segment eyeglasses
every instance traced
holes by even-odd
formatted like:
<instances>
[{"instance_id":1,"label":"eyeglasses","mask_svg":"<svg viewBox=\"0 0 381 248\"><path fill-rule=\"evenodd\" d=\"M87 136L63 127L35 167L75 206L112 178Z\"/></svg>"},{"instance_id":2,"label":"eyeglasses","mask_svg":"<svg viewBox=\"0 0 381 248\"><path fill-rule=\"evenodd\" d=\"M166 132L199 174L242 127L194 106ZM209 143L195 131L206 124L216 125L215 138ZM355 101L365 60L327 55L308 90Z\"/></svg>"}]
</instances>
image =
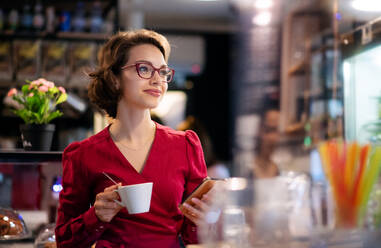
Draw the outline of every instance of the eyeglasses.
<instances>
[{"instance_id":1,"label":"eyeglasses","mask_svg":"<svg viewBox=\"0 0 381 248\"><path fill-rule=\"evenodd\" d=\"M264 134L265 133L278 133L278 127L276 126L270 126L265 124L263 127Z\"/></svg>"},{"instance_id":2,"label":"eyeglasses","mask_svg":"<svg viewBox=\"0 0 381 248\"><path fill-rule=\"evenodd\" d=\"M155 71L157 71L160 77L164 79L169 84L172 80L175 72L174 69L170 68L171 67L164 66L160 68L155 68L152 64L145 62L140 62L132 65L128 65L124 66L121 68L122 70L135 66L137 74L142 78L145 79L151 79L154 75Z\"/></svg>"}]
</instances>

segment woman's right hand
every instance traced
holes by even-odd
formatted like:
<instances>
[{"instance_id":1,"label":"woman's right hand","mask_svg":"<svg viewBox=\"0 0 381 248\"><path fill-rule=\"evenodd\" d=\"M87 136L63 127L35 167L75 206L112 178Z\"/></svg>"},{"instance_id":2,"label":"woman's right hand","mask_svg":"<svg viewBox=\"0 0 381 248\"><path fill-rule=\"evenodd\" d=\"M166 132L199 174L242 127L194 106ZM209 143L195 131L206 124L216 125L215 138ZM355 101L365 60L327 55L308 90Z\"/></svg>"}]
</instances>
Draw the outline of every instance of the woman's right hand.
<instances>
[{"instance_id":1,"label":"woman's right hand","mask_svg":"<svg viewBox=\"0 0 381 248\"><path fill-rule=\"evenodd\" d=\"M118 193L113 190L117 189L120 185L121 187L121 183L117 184L119 185L113 185L109 187L105 188L103 192L97 194L96 197L95 204L94 202L95 213L99 220L103 221L104 222L110 222L113 218L123 207L118 204L114 201L119 199Z\"/></svg>"}]
</instances>

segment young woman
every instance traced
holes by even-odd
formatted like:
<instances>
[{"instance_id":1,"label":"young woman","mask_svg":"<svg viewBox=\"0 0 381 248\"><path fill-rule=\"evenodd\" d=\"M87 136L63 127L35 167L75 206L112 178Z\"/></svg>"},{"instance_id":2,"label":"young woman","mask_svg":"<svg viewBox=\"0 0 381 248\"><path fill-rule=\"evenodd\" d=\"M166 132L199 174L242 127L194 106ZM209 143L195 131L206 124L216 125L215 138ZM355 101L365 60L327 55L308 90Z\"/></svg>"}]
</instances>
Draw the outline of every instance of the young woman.
<instances>
[{"instance_id":1,"label":"young woman","mask_svg":"<svg viewBox=\"0 0 381 248\"><path fill-rule=\"evenodd\" d=\"M261 126L260 126L258 143L257 152L256 156L254 160L254 165L252 173L249 177L254 177L258 179L275 177L279 176L280 172L278 167L272 159L273 152L275 151L276 146L279 141L279 134L278 130L279 120L279 110L275 109L271 109L265 110L263 116L261 120Z\"/></svg>"},{"instance_id":2,"label":"young woman","mask_svg":"<svg viewBox=\"0 0 381 248\"><path fill-rule=\"evenodd\" d=\"M202 217L197 209L189 207L189 213L185 219L178 207L184 197L190 194L193 190L207 175L202 149L197 135L191 131L182 132L173 130L152 121L150 115L150 110L158 105L165 94L174 74L174 70L167 65L170 47L166 38L156 32L145 30L118 33L110 38L100 52L98 69L90 74L89 97L93 103L114 119L111 124L99 133L83 141L70 144L65 150L63 156L63 189L60 194L56 232L57 247L89 247L95 243L97 247L179 247L179 235L186 244L197 242L196 224ZM149 212L140 214L129 214L127 210L113 201L120 198L114 190L118 187L105 177L104 171L121 185L128 185L149 182L153 182L151 203ZM203 202L195 200L200 211Z\"/></svg>"}]
</instances>

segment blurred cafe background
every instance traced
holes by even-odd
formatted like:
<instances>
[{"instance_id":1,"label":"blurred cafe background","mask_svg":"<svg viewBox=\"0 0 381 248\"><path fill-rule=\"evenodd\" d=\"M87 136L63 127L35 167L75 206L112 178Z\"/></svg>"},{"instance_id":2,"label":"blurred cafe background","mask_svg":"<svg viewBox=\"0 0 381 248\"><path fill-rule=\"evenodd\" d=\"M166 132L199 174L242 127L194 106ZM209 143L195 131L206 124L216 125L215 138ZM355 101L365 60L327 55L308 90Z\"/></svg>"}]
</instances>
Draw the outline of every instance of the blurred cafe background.
<instances>
[{"instance_id":1,"label":"blurred cafe background","mask_svg":"<svg viewBox=\"0 0 381 248\"><path fill-rule=\"evenodd\" d=\"M240 177L252 180L288 175L304 175L312 183L327 181L319 154L319 145L324 141L336 139L376 146L381 142L381 1L375 0L111 0L82 1L68 0L14 0L0 2L0 209L18 210L29 232L18 238L26 240L21 244L17 238L0 239L0 246L28 247L46 224L55 222L62 170L60 161L63 149L72 142L84 139L102 130L110 120L92 106L87 97L87 71L96 66L98 49L110 35L118 31L141 28L152 29L165 35L171 43L172 51L169 63L177 72L161 105L151 111L156 121L179 130L194 129L201 139L210 176L223 178ZM25 80L34 80L42 77L66 89L69 99L58 107L64 115L54 120L55 127L51 151L24 151L19 126L24 122L10 111L5 100L9 89L25 84ZM375 185L381 184L377 173Z\"/></svg>"}]
</instances>

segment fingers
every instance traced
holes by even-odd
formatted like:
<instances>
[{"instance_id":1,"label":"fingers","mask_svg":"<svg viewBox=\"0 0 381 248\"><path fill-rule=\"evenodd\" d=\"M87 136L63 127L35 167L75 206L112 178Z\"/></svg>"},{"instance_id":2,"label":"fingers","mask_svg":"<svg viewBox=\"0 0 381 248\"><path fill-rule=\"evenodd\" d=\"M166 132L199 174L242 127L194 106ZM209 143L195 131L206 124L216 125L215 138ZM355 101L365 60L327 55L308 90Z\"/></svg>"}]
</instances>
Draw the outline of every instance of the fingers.
<instances>
[{"instance_id":1,"label":"fingers","mask_svg":"<svg viewBox=\"0 0 381 248\"><path fill-rule=\"evenodd\" d=\"M201 199L202 201L209 205L210 205L212 201L212 197L213 198L211 193L209 192L205 194L204 194Z\"/></svg>"},{"instance_id":2,"label":"fingers","mask_svg":"<svg viewBox=\"0 0 381 248\"><path fill-rule=\"evenodd\" d=\"M200 225L205 218L205 212L206 214L210 207L207 203L208 197L209 196L205 196L201 200L197 198L191 198L192 204L193 205L185 203L183 205L185 209L183 213L185 216L197 225Z\"/></svg>"},{"instance_id":3,"label":"fingers","mask_svg":"<svg viewBox=\"0 0 381 248\"><path fill-rule=\"evenodd\" d=\"M113 185L104 189L104 192L100 193L96 195L96 200L106 200L111 201L119 199L119 197L118 193L113 190L116 190L120 185L121 187L121 183L117 184L119 185Z\"/></svg>"},{"instance_id":4,"label":"fingers","mask_svg":"<svg viewBox=\"0 0 381 248\"><path fill-rule=\"evenodd\" d=\"M113 191L118 188L123 184L119 183L118 184L110 186L104 189L104 192L108 192Z\"/></svg>"},{"instance_id":5,"label":"fingers","mask_svg":"<svg viewBox=\"0 0 381 248\"><path fill-rule=\"evenodd\" d=\"M183 211L184 216L185 216L197 225L199 225L205 219L205 215L210 209L211 198L212 198L210 194L204 194L201 200L197 198L192 198L190 204L186 203L183 204L185 211Z\"/></svg>"},{"instance_id":6,"label":"fingers","mask_svg":"<svg viewBox=\"0 0 381 248\"><path fill-rule=\"evenodd\" d=\"M103 192L96 195L96 201L111 201L119 199L119 197L118 193L114 192Z\"/></svg>"},{"instance_id":7,"label":"fingers","mask_svg":"<svg viewBox=\"0 0 381 248\"><path fill-rule=\"evenodd\" d=\"M116 185L113 185L104 189L104 192L99 193L96 195L96 199L94 204L95 212L96 216L102 221L106 222L110 222L112 219L120 210L123 207L113 201L119 198L118 192L113 191L122 185L120 184Z\"/></svg>"},{"instance_id":8,"label":"fingers","mask_svg":"<svg viewBox=\"0 0 381 248\"><path fill-rule=\"evenodd\" d=\"M197 225L199 225L200 224L202 219L203 219L203 213L192 206L186 203L184 203L183 206L185 207L185 211L183 212L184 216L185 216L189 219L194 223Z\"/></svg>"},{"instance_id":9,"label":"fingers","mask_svg":"<svg viewBox=\"0 0 381 248\"><path fill-rule=\"evenodd\" d=\"M209 209L209 205L205 202L206 197L203 197L202 200L201 200L197 198L192 198L191 200L194 204L194 208L200 211L207 211Z\"/></svg>"}]
</instances>

